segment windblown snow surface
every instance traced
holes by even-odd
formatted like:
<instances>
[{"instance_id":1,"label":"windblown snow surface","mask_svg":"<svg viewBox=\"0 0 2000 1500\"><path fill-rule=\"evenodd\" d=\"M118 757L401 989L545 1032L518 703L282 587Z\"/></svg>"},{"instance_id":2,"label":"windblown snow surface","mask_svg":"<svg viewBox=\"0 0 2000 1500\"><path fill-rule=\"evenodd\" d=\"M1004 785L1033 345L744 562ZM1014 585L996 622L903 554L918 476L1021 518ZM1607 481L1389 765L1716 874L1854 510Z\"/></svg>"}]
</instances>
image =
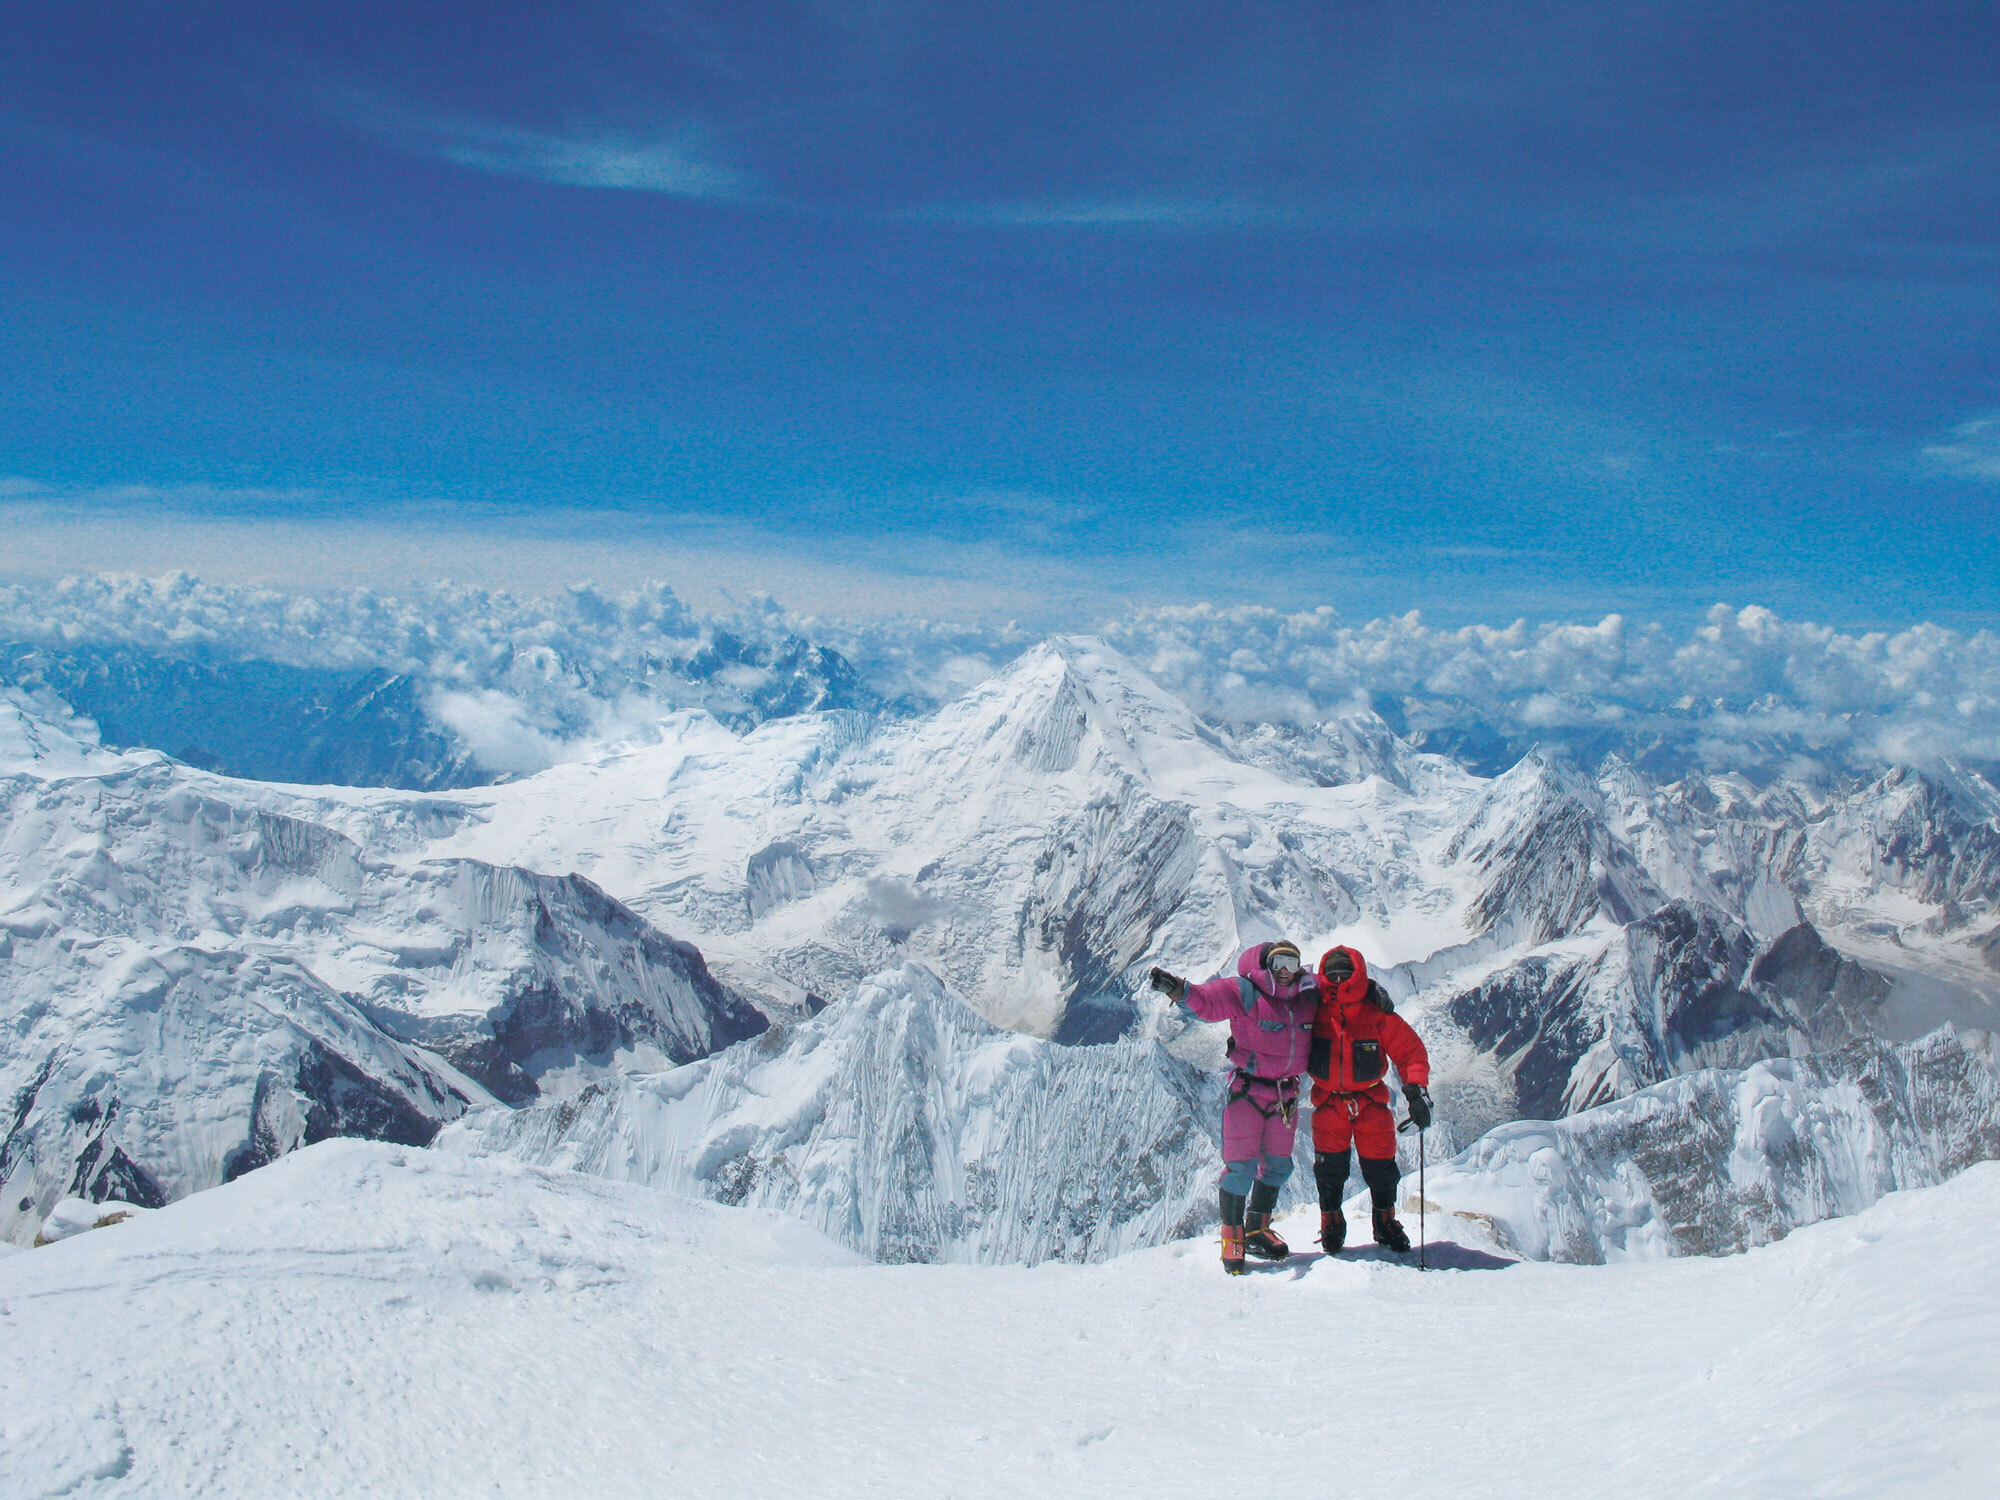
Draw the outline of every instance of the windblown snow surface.
<instances>
[{"instance_id":1,"label":"windblown snow surface","mask_svg":"<svg viewBox=\"0 0 2000 1500\"><path fill-rule=\"evenodd\" d=\"M1431 1497L1973 1496L1990 1494L2000 1463L2000 1292L1989 1241L2000 1212L2000 1164L1990 1163L1739 1256L1588 1266L1510 1262L1488 1250L1434 1241L1430 1275L1353 1252L1225 1279L1206 1236L1083 1266L870 1265L796 1222L594 1177L371 1142L328 1141L136 1220L0 1259L0 1494L11 1496L804 1496L1144 1496L1349 1491Z\"/></svg>"}]
</instances>

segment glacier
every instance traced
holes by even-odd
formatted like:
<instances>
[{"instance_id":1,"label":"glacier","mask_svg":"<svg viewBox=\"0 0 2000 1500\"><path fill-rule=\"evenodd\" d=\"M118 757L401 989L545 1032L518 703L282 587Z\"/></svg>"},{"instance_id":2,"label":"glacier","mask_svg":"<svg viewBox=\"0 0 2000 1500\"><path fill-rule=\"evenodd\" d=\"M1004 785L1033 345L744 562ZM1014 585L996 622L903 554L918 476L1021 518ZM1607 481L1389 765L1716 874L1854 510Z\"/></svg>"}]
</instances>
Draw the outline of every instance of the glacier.
<instances>
[{"instance_id":1,"label":"glacier","mask_svg":"<svg viewBox=\"0 0 2000 1500\"><path fill-rule=\"evenodd\" d=\"M1100 1261L1214 1224L1222 1080L1176 1056L1156 1035L1078 1047L1002 1031L981 1019L915 963L875 976L819 1015L664 1074L603 1080L577 1094L519 1109L473 1109L440 1131L437 1149L578 1171L795 1216L849 1248L881 1262ZM1858 1212L1889 1192L1934 1184L1975 1162L2000 1157L2000 1081L1989 1057L1948 1028L1900 1047L1860 1040L1828 1053L1766 1060L1741 1069L1702 1069L1555 1120L1503 1123L1428 1171L1431 1198L1492 1228L1502 1249L1534 1259L1579 1261L1739 1251L1825 1217ZM1312 1201L1308 1109L1283 1207ZM1416 1141L1403 1138L1405 1188L1416 1189Z\"/></svg>"},{"instance_id":2,"label":"glacier","mask_svg":"<svg viewBox=\"0 0 2000 1500\"><path fill-rule=\"evenodd\" d=\"M439 1134L437 1149L561 1167L782 1213L882 1262L1099 1260L1191 1233L1214 1220L1214 1180L1220 1165L1220 1080L1145 1038L1074 1047L1000 1030L947 992L936 976L914 962L873 977L819 1015L667 1073L598 1082L576 1094L521 1110L472 1111Z\"/></svg>"}]
</instances>

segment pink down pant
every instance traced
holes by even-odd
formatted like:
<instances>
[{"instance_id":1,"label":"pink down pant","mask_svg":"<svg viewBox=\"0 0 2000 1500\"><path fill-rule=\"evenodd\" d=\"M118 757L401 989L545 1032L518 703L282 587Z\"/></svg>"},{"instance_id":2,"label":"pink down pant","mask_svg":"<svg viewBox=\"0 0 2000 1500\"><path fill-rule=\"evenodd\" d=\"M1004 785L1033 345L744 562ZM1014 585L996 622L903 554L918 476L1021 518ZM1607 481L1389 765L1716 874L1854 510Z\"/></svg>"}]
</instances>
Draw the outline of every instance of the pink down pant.
<instances>
[{"instance_id":1,"label":"pink down pant","mask_svg":"<svg viewBox=\"0 0 2000 1500\"><path fill-rule=\"evenodd\" d=\"M1290 1159L1296 1132L1296 1108L1289 1119L1277 1106L1279 1095L1275 1086L1254 1083L1246 1097L1233 1100L1226 1106L1223 1116L1223 1157L1226 1162L1250 1161L1262 1156Z\"/></svg>"}]
</instances>

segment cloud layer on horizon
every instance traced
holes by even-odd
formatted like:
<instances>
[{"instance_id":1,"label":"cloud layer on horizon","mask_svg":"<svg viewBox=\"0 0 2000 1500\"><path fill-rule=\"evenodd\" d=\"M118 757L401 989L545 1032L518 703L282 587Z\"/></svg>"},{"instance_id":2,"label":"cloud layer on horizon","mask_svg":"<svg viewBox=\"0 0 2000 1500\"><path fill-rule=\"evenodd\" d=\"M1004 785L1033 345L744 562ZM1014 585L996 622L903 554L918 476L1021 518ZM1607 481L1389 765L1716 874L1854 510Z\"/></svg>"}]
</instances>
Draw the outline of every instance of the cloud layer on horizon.
<instances>
[{"instance_id":1,"label":"cloud layer on horizon","mask_svg":"<svg viewBox=\"0 0 2000 1500\"><path fill-rule=\"evenodd\" d=\"M1431 627L1416 613L1348 625L1327 608L1292 615L1262 607L1198 605L1140 609L1099 623L1098 632L1201 712L1223 723L1310 723L1380 705L1417 732L1479 732L1512 744L1672 744L1681 760L1715 769L1749 769L1806 757L1853 768L1951 758L1989 766L2000 761L2000 636L1922 624L1891 632L1848 633L1754 608L1715 607L1691 632L1609 616L1596 622ZM580 584L551 599L447 585L395 595L361 587L314 595L170 576L98 575L0 586L0 639L57 647L99 646L339 669L381 667L414 675L428 687L430 713L495 770L528 771L635 728L662 710L702 703L719 688L692 685L669 670L726 634L768 645L794 635L841 651L881 695L918 707L947 698L989 675L1040 637L1026 628L898 618L858 620L796 614L765 598L730 616L698 613L665 585L614 592Z\"/></svg>"},{"instance_id":2,"label":"cloud layer on horizon","mask_svg":"<svg viewBox=\"0 0 2000 1500\"><path fill-rule=\"evenodd\" d=\"M1716 769L1749 768L1790 750L1852 764L1921 763L1945 757L1988 763L2000 758L2000 636L1921 623L1901 630L1857 633L1782 618L1766 608L1717 606L1689 633L1609 615L1597 622L1434 628L1413 613L1350 627L1325 610L1292 616L1258 608L1170 608L1144 611L1106 632L1158 678L1205 712L1229 721L1303 721L1386 697L1404 703L1412 727L1449 728L1454 720L1480 722L1518 742L1682 741L1694 761Z\"/></svg>"}]
</instances>

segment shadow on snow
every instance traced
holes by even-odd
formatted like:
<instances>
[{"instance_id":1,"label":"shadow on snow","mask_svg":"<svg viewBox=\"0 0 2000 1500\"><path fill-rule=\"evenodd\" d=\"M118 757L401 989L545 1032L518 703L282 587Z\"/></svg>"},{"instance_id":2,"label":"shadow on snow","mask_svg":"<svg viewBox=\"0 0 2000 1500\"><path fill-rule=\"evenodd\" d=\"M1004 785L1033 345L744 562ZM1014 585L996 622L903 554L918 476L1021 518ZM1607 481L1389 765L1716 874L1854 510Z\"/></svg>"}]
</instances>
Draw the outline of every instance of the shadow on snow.
<instances>
[{"instance_id":1,"label":"shadow on snow","mask_svg":"<svg viewBox=\"0 0 2000 1500\"><path fill-rule=\"evenodd\" d=\"M1520 1262L1448 1241L1429 1242L1425 1247L1427 1270L1473 1271L1506 1269ZM1418 1253L1414 1247L1407 1255L1398 1255L1374 1244L1345 1247L1339 1256L1331 1258L1343 1263L1373 1262L1402 1267L1415 1271L1419 1269ZM1249 1272L1289 1272L1294 1279L1306 1275L1317 1263L1331 1259L1318 1249L1302 1249L1295 1251L1284 1261L1247 1261Z\"/></svg>"}]
</instances>

